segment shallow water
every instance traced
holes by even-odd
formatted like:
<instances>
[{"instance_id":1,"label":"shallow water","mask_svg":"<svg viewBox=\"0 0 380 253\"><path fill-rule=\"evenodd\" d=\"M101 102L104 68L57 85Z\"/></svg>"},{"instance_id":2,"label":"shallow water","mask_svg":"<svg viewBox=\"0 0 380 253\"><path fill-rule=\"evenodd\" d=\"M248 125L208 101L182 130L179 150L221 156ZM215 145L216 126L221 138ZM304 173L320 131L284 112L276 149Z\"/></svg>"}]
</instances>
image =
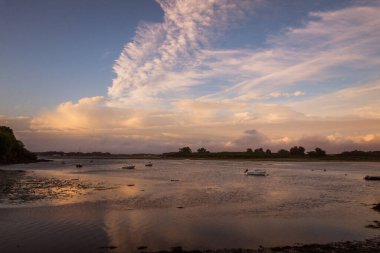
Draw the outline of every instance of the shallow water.
<instances>
[{"instance_id":1,"label":"shallow water","mask_svg":"<svg viewBox=\"0 0 380 253\"><path fill-rule=\"evenodd\" d=\"M180 245L186 249L246 248L256 248L260 245L269 246L292 245L296 243L321 243L334 241L366 239L379 234L379 230L364 228L374 220L380 220L380 214L371 209L372 204L380 202L380 182L363 180L364 175L380 175L380 163L310 162L284 163L280 162L177 160L153 160L153 167L143 166L148 161L140 160L128 161L136 165L136 170L122 170L123 160L65 160L65 165L58 161L46 163L8 166L7 169L26 169L37 176L72 179L106 185L113 189L97 190L67 198L36 201L19 204L0 203L0 252L136 252L138 246L146 246L148 250L161 250ZM243 170L248 169L263 168L270 174L266 177L243 176ZM84 164L83 168L74 168L76 163ZM114 245L117 249L106 249Z\"/></svg>"}]
</instances>

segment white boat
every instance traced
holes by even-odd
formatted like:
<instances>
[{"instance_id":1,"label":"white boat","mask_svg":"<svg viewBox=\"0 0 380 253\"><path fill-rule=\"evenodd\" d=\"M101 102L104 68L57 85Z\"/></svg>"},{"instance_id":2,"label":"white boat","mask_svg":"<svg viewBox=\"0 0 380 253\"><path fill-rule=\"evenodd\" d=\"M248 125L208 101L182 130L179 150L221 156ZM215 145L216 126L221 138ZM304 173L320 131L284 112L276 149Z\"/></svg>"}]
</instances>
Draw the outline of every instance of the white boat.
<instances>
[{"instance_id":1,"label":"white boat","mask_svg":"<svg viewBox=\"0 0 380 253\"><path fill-rule=\"evenodd\" d=\"M135 169L135 165L125 165L127 166L123 166L122 169Z\"/></svg>"},{"instance_id":2,"label":"white boat","mask_svg":"<svg viewBox=\"0 0 380 253\"><path fill-rule=\"evenodd\" d=\"M154 165L150 162L149 162L144 165L147 167L152 167Z\"/></svg>"},{"instance_id":3,"label":"white boat","mask_svg":"<svg viewBox=\"0 0 380 253\"><path fill-rule=\"evenodd\" d=\"M244 172L245 175L260 176L267 176L267 174L265 170L260 169L256 169L252 171L249 171L247 168Z\"/></svg>"}]
</instances>

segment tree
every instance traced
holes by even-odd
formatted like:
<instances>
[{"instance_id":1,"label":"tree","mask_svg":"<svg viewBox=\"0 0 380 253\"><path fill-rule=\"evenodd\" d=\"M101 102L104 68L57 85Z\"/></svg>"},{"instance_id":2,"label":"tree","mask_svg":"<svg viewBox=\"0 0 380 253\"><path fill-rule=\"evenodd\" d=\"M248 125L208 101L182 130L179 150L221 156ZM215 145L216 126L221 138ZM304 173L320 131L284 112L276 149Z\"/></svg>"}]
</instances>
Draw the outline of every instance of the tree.
<instances>
[{"instance_id":1,"label":"tree","mask_svg":"<svg viewBox=\"0 0 380 253\"><path fill-rule=\"evenodd\" d=\"M265 152L267 156L270 156L272 153L270 149L267 149Z\"/></svg>"},{"instance_id":2,"label":"tree","mask_svg":"<svg viewBox=\"0 0 380 253\"><path fill-rule=\"evenodd\" d=\"M179 149L179 153L184 154L191 154L192 152L191 148L187 146Z\"/></svg>"},{"instance_id":3,"label":"tree","mask_svg":"<svg viewBox=\"0 0 380 253\"><path fill-rule=\"evenodd\" d=\"M15 138L13 131L11 128L4 126L0 126L0 163L10 163L31 162L37 160L37 156L33 153L29 151L25 148L23 143Z\"/></svg>"},{"instance_id":4,"label":"tree","mask_svg":"<svg viewBox=\"0 0 380 253\"><path fill-rule=\"evenodd\" d=\"M289 151L284 149L280 149L277 153L278 156L281 157L288 157L290 153Z\"/></svg>"},{"instance_id":5,"label":"tree","mask_svg":"<svg viewBox=\"0 0 380 253\"><path fill-rule=\"evenodd\" d=\"M249 153L253 153L253 150L251 148L247 148L246 152Z\"/></svg>"},{"instance_id":6,"label":"tree","mask_svg":"<svg viewBox=\"0 0 380 253\"><path fill-rule=\"evenodd\" d=\"M322 149L318 147L314 149L316 150L314 151L309 151L307 154L311 157L321 157L326 156L326 151L322 150Z\"/></svg>"},{"instance_id":7,"label":"tree","mask_svg":"<svg viewBox=\"0 0 380 253\"><path fill-rule=\"evenodd\" d=\"M262 149L264 148L257 148L259 149L255 149L254 152L256 155L260 156L264 156L265 154L264 150Z\"/></svg>"},{"instance_id":8,"label":"tree","mask_svg":"<svg viewBox=\"0 0 380 253\"><path fill-rule=\"evenodd\" d=\"M204 153L202 154L206 153L209 153L208 149L207 151L204 147L200 148L196 151L199 153Z\"/></svg>"},{"instance_id":9,"label":"tree","mask_svg":"<svg viewBox=\"0 0 380 253\"><path fill-rule=\"evenodd\" d=\"M305 148L301 146L298 147L296 146L292 147L290 150L290 154L293 155L297 156L301 156L305 155Z\"/></svg>"}]
</instances>

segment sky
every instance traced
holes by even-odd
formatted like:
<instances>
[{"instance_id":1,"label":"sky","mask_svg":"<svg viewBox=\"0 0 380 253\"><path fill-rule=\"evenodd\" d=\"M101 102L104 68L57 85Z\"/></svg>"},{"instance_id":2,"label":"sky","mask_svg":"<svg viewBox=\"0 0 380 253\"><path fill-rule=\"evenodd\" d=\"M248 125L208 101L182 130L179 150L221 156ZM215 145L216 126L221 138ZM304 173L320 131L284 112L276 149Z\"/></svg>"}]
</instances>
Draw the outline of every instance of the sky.
<instances>
[{"instance_id":1,"label":"sky","mask_svg":"<svg viewBox=\"0 0 380 253\"><path fill-rule=\"evenodd\" d=\"M309 150L319 147L331 153L357 149L364 150L380 150L380 1L352 0L333 1L329 0L141 0L135 1L113 0L0 0L0 124L12 127L17 137L32 151L46 151L50 150L87 152L98 151L117 153L159 153L173 151L188 145L194 150L203 147L212 151L244 151L248 148L268 148L275 152L280 149L300 145Z\"/></svg>"}]
</instances>

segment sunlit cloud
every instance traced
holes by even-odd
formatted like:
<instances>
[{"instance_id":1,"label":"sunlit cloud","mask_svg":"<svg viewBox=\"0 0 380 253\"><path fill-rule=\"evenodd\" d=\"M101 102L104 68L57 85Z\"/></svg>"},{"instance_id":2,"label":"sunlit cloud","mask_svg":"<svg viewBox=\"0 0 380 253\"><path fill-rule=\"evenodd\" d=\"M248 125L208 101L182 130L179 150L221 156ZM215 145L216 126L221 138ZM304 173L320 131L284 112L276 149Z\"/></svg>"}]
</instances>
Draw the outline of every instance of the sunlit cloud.
<instances>
[{"instance_id":1,"label":"sunlit cloud","mask_svg":"<svg viewBox=\"0 0 380 253\"><path fill-rule=\"evenodd\" d=\"M353 116L365 118L371 118L380 119L380 100L378 99L380 96L380 79L375 81L354 86L353 87L343 88L333 92L310 98L308 100L291 103L294 108L298 108L298 110L306 113L320 116L331 117L339 115Z\"/></svg>"},{"instance_id":2,"label":"sunlit cloud","mask_svg":"<svg viewBox=\"0 0 380 253\"><path fill-rule=\"evenodd\" d=\"M239 1L224 0L218 1L206 0L185 1L181 0L175 1L157 0L164 12L164 21L160 23L147 23L138 27L134 40L126 45L114 68L116 76L108 90L109 97L122 100L125 104L132 100L136 102L147 97L155 97L169 90L191 85L191 83L178 80L174 85L170 85L170 80L165 80L165 85L156 84L162 79L167 79L168 72L180 72L188 70L198 65L198 55L200 50L207 47L211 39L221 31L227 28L235 21L243 18L256 1L243 0Z\"/></svg>"},{"instance_id":3,"label":"sunlit cloud","mask_svg":"<svg viewBox=\"0 0 380 253\"><path fill-rule=\"evenodd\" d=\"M88 137L101 135L105 138L92 138L93 147L105 147L126 152L161 152L173 150L183 145L195 147L203 146L215 150L242 150L261 146L275 150L293 145L304 145L310 149L321 146L331 152L351 148L379 148L380 102L380 30L380 5L353 6L334 11L310 13L309 19L298 27L291 27L279 34L272 34L264 48L248 49L214 49L212 39L218 36L233 23L254 14L254 7L261 1L158 1L164 12L163 22L143 24L138 27L134 41L127 44L114 66L116 76L108 90L108 97L93 97L81 99L77 102L64 102L49 112L42 113L30 120L30 130L41 135L45 132L50 136L64 134L71 137L64 141L71 148L70 138L89 144Z\"/></svg>"}]
</instances>

